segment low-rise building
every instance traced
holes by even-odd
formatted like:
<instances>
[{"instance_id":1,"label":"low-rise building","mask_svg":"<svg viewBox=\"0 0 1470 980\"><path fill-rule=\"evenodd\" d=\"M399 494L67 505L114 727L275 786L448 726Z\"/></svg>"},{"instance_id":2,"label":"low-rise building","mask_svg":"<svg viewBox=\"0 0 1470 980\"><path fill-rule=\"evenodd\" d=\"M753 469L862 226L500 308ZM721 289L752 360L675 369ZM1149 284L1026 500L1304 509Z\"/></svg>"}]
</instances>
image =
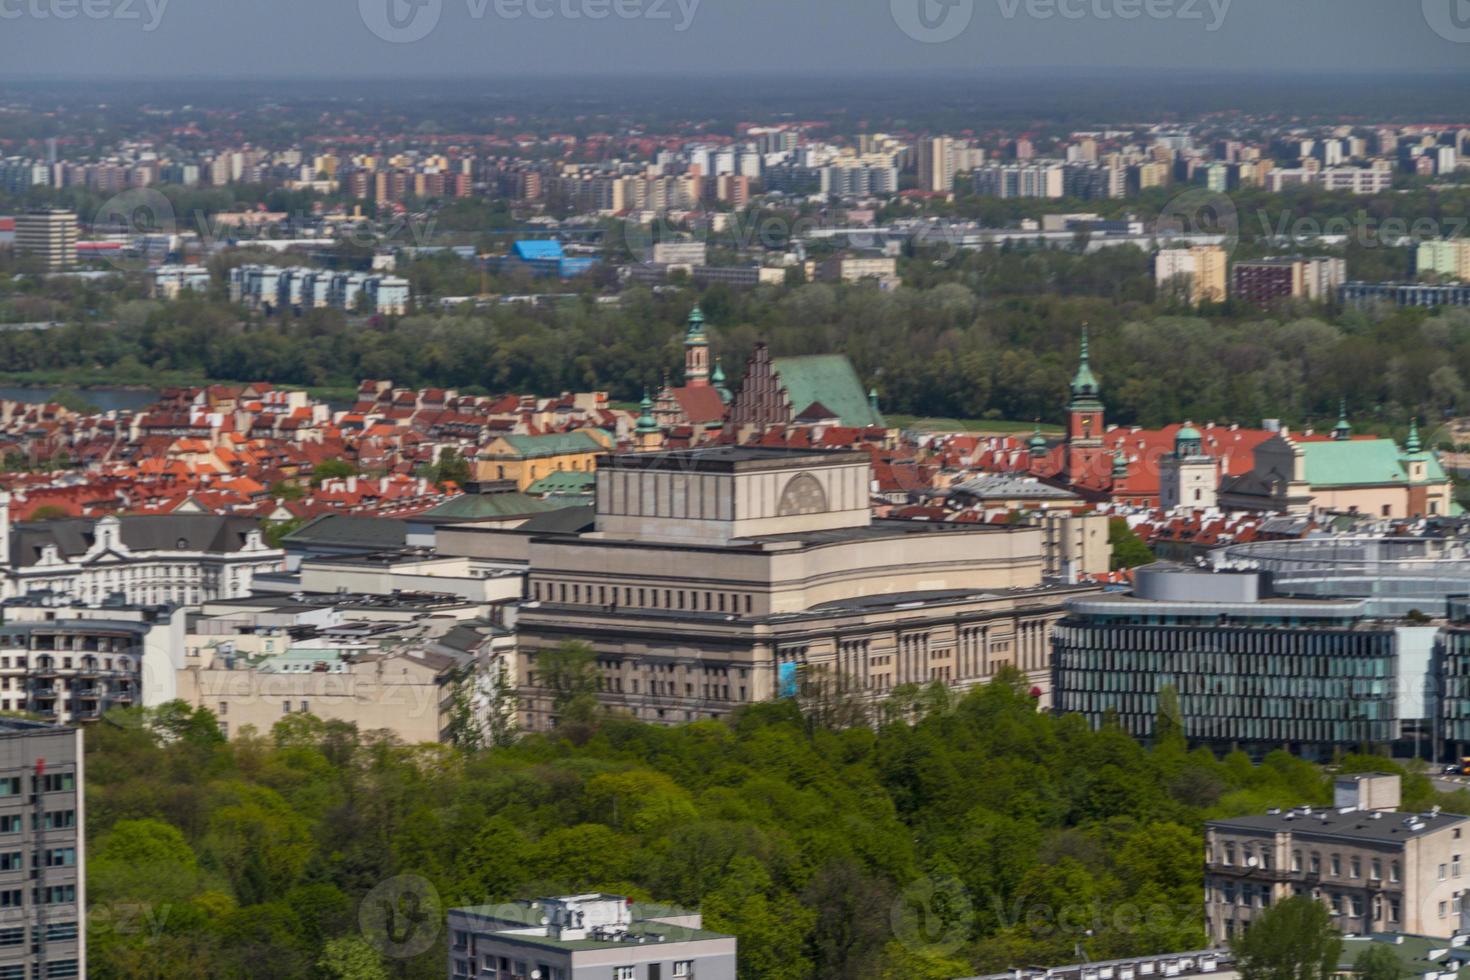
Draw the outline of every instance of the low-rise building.
<instances>
[{"instance_id":1,"label":"low-rise building","mask_svg":"<svg viewBox=\"0 0 1470 980\"><path fill-rule=\"evenodd\" d=\"M448 978L492 977L500 980L533 977L543 980L734 980L736 973L737 938L703 929L700 913L611 895L587 894L530 901L451 909L448 916Z\"/></svg>"},{"instance_id":2,"label":"low-rise building","mask_svg":"<svg viewBox=\"0 0 1470 980\"><path fill-rule=\"evenodd\" d=\"M1404 932L1447 939L1462 931L1462 900L1470 883L1470 865L1465 860L1470 833L1470 817L1440 812L1400 813L1398 775L1356 774L1336 778L1333 807L1306 807L1206 822L1205 923L1212 943L1227 944L1275 903L1294 896L1312 896L1330 909L1335 928L1356 935Z\"/></svg>"}]
</instances>

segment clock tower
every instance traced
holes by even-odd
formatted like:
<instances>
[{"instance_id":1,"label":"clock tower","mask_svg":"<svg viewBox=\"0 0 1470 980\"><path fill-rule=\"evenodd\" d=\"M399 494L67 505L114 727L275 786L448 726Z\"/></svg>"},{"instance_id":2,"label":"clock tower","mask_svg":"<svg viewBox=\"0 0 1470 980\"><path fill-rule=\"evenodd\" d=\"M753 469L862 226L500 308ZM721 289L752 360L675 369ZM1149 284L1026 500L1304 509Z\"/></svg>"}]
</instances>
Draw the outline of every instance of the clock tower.
<instances>
[{"instance_id":1,"label":"clock tower","mask_svg":"<svg viewBox=\"0 0 1470 980\"><path fill-rule=\"evenodd\" d=\"M1072 484L1087 483L1086 477L1104 456L1104 409L1100 399L1100 385L1090 366L1090 347L1088 329L1085 324L1082 329L1080 363L1071 385L1071 399L1068 406L1069 424L1068 428L1066 476Z\"/></svg>"}]
</instances>

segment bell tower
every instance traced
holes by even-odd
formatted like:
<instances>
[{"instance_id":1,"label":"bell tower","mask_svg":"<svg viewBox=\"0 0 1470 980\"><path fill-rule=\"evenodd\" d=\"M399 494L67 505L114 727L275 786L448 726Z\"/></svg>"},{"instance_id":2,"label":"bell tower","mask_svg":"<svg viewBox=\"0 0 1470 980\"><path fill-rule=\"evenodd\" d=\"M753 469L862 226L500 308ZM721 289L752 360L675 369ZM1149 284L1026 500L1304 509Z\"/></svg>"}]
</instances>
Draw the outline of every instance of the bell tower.
<instances>
[{"instance_id":1,"label":"bell tower","mask_svg":"<svg viewBox=\"0 0 1470 980\"><path fill-rule=\"evenodd\" d=\"M1100 385L1090 366L1090 344L1088 328L1084 323L1081 340L1080 363L1071 385L1071 399L1068 406L1067 477L1073 483L1081 482L1095 460L1103 454L1104 440L1104 408L1100 398Z\"/></svg>"},{"instance_id":2,"label":"bell tower","mask_svg":"<svg viewBox=\"0 0 1470 980\"><path fill-rule=\"evenodd\" d=\"M689 314L685 343L685 361L684 382L687 387L704 387L709 385L710 369L709 342L706 334L704 315L697 304Z\"/></svg>"}]
</instances>

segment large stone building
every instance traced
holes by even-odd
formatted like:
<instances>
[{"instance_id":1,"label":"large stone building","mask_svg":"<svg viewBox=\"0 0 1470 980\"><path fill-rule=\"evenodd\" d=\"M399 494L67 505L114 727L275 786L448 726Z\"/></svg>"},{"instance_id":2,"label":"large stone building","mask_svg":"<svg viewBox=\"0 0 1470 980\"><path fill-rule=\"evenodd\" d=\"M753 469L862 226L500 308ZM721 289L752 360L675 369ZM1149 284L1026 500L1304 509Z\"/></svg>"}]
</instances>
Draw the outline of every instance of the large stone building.
<instances>
[{"instance_id":1,"label":"large stone building","mask_svg":"<svg viewBox=\"0 0 1470 980\"><path fill-rule=\"evenodd\" d=\"M1206 823L1205 923L1213 944L1226 945L1273 905L1292 896L1308 895L1328 905L1335 927L1347 934L1405 933L1447 939L1462 932L1464 895L1469 886L1470 818L1441 812L1399 813L1400 789L1397 775L1357 774L1336 777L1333 807L1306 807Z\"/></svg>"},{"instance_id":2,"label":"large stone building","mask_svg":"<svg viewBox=\"0 0 1470 980\"><path fill-rule=\"evenodd\" d=\"M524 727L543 730L555 722L554 695L537 672L537 656L568 641L585 641L596 651L602 702L646 720L673 722L723 716L742 704L793 694L807 677L826 676L832 685L867 700L885 697L900 685L942 683L959 688L987 681L1007 664L1021 669L1043 706L1050 702L1050 633L1066 598L1093 591L1091 587L1047 584L1045 527L874 520L870 512L871 466L869 454L723 446L685 451L608 456L599 462L595 526L592 531L530 538L527 604L518 614L519 686Z\"/></svg>"},{"instance_id":3,"label":"large stone building","mask_svg":"<svg viewBox=\"0 0 1470 980\"><path fill-rule=\"evenodd\" d=\"M9 524L8 496L0 496L0 598L44 594L90 605L119 597L129 605L193 604L211 599L249 595L255 575L279 570L285 553L266 544L259 524L253 518L203 515L114 516Z\"/></svg>"},{"instance_id":4,"label":"large stone building","mask_svg":"<svg viewBox=\"0 0 1470 980\"><path fill-rule=\"evenodd\" d=\"M1330 435L1281 432L1254 448L1254 466L1248 473L1223 483L1220 502L1228 508L1303 513L1316 509L1386 518L1444 517L1455 512L1451 481L1434 453L1423 450L1416 423L1412 423L1409 437L1402 450L1390 439L1353 436L1345 417Z\"/></svg>"}]
</instances>

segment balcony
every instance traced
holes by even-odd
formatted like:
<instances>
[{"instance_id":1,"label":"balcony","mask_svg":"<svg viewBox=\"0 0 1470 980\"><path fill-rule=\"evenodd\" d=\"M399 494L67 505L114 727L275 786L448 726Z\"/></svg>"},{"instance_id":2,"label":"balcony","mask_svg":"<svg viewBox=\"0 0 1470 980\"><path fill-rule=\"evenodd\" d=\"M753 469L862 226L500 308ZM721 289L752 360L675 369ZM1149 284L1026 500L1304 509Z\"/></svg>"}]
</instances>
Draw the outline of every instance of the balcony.
<instances>
[{"instance_id":1,"label":"balcony","mask_svg":"<svg viewBox=\"0 0 1470 980\"><path fill-rule=\"evenodd\" d=\"M1312 880L1312 876L1282 868L1251 867L1238 864L1229 865L1210 861L1206 866L1207 873L1246 880L1278 882L1297 880Z\"/></svg>"}]
</instances>

